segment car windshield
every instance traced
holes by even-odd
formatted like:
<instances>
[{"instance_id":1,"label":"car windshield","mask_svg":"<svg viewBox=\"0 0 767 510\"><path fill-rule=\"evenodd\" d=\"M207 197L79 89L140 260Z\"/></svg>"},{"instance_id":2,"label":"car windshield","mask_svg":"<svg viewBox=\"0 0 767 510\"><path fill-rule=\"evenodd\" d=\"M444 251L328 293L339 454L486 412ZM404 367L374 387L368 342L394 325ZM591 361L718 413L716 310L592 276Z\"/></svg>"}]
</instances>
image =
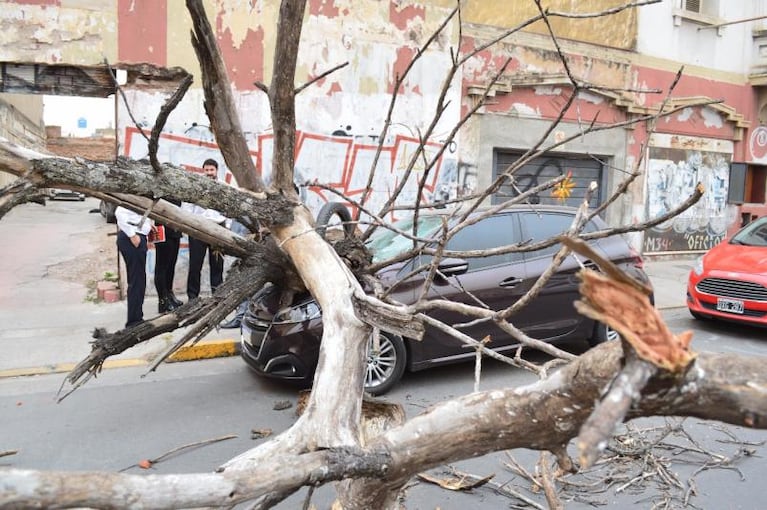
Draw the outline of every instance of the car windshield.
<instances>
[{"instance_id":1,"label":"car windshield","mask_svg":"<svg viewBox=\"0 0 767 510\"><path fill-rule=\"evenodd\" d=\"M754 221L735 234L730 241L731 244L736 244L754 246L767 247L767 217L763 217Z\"/></svg>"},{"instance_id":2,"label":"car windshield","mask_svg":"<svg viewBox=\"0 0 767 510\"><path fill-rule=\"evenodd\" d=\"M374 263L386 260L408 251L413 248L413 240L394 231L384 227L379 227L371 236L367 243L367 246L373 254L373 261ZM442 223L441 216L430 215L428 216L419 216L416 232L416 236L422 238L430 238L440 227ZM394 222L392 226L402 232L413 233L413 217Z\"/></svg>"}]
</instances>

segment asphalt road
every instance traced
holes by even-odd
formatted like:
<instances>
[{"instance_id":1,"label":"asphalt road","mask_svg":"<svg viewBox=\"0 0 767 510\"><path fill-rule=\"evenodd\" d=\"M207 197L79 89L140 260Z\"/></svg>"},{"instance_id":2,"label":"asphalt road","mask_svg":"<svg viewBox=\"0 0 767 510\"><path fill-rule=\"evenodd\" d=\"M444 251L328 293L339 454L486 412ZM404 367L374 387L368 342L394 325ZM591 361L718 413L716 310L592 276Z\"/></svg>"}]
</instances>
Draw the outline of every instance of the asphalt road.
<instances>
[{"instance_id":1,"label":"asphalt road","mask_svg":"<svg viewBox=\"0 0 767 510\"><path fill-rule=\"evenodd\" d=\"M276 402L296 400L297 389L256 377L237 357L163 365L158 372L142 377L143 367L107 370L59 404L54 398L63 376L53 375L0 380L0 450L18 450L17 454L0 458L0 466L53 470L124 470L133 473L145 472L134 466L140 459L155 458L179 446L233 434L238 437L180 452L155 465L152 473L209 472L228 459L262 441L251 439L251 430L268 428L278 433L295 422L294 408L274 410ZM657 487L655 474L641 483L627 484L632 479L654 471L650 456L619 465L614 484L603 492L592 491L566 504L566 509L594 508L589 502L606 504L608 508L653 508L667 493L672 497L669 508L680 508L691 477L710 457L690 451L697 448L733 458L743 446L731 440L748 441L749 455L729 466L708 468L695 476L692 482L697 491L690 502L700 509L753 509L762 507L762 481L767 474L762 443L767 433L687 419L682 424L696 442L695 446L680 433L670 435L665 443L677 445L655 450L655 460L665 459L682 484L682 488ZM417 414L433 403L472 391L474 366L467 364L408 374L387 398L402 403L409 417ZM767 343L762 330L693 321L683 309L663 313L673 330L695 329L694 349L767 356ZM520 502L495 493L488 485L468 493L451 492L421 481L407 488L405 503L409 509L465 510L475 508L507 508ZM546 507L543 496L529 491L529 484L506 469L507 453L503 452L457 463L454 468L480 476L495 474L494 482L516 489ZM488 361L483 372L482 389L524 384L533 380L533 375ZM631 423L642 435L653 436L653 427L665 426L667 419L656 418ZM532 472L538 453L520 449L510 454ZM312 501L318 508L328 508L333 492L326 488L315 491ZM303 490L278 506L282 509L301 508L307 490ZM607 465L587 478L572 479L585 484L607 475ZM430 473L443 476L445 469L435 469Z\"/></svg>"}]
</instances>

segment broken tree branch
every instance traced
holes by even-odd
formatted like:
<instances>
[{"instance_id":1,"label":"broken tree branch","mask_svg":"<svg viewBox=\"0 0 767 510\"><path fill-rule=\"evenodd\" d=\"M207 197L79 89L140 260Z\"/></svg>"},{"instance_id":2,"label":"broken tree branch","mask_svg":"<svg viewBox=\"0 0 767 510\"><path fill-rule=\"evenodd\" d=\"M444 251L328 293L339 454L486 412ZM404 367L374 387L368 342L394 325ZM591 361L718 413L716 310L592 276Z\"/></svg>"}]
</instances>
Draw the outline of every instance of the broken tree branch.
<instances>
[{"instance_id":1,"label":"broken tree branch","mask_svg":"<svg viewBox=\"0 0 767 510\"><path fill-rule=\"evenodd\" d=\"M185 0L192 19L193 25L191 41L201 67L203 87L205 99L204 106L214 132L217 143L228 168L234 175L239 187L256 192L265 192L264 183L257 173L244 135L228 77L225 63L217 45L216 36L208 20L202 0Z\"/></svg>"},{"instance_id":2,"label":"broken tree branch","mask_svg":"<svg viewBox=\"0 0 767 510\"><path fill-rule=\"evenodd\" d=\"M529 448L554 451L574 437L593 409L594 402L622 366L622 349L618 342L609 342L589 351L572 363L542 380L524 387L474 393L436 405L422 414L373 438L365 451L352 448L333 448L305 454L296 454L284 449L279 456L251 457L247 463L213 474L135 476L130 475L2 470L4 485L0 487L0 500L9 508L27 505L34 501L40 506L77 507L118 507L129 497L155 508L182 508L198 506L224 506L307 485L317 485L337 479L369 476L388 484L443 464L504 449ZM767 401L763 397L767 382L762 359L734 354L700 353L686 372L677 378L655 377L650 380L640 401L628 411L627 418L657 415L695 416L755 428L767 428ZM455 441L455 430L465 431L461 441ZM557 423L557 427L542 427L540 423ZM35 489L44 485L48 489L44 494ZM97 482L101 490L92 490Z\"/></svg>"}]
</instances>

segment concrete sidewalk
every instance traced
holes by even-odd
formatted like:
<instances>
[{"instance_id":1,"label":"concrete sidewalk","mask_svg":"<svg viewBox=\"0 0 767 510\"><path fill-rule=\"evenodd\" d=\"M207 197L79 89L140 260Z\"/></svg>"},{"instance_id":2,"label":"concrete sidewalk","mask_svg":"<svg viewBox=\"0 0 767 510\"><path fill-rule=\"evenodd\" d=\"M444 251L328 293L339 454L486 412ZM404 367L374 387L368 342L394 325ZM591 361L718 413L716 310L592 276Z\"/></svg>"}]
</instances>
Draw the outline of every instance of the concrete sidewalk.
<instances>
[{"instance_id":1,"label":"concrete sidewalk","mask_svg":"<svg viewBox=\"0 0 767 510\"><path fill-rule=\"evenodd\" d=\"M102 327L113 333L123 327L127 313L125 300L114 303L96 303L84 301L69 301L56 304L48 303L36 309L20 310L0 310L0 347L3 353L0 357L0 378L18 376L68 372L90 353L93 328ZM196 346L186 347L174 354L172 361L183 361L233 355L239 354L239 330L222 330L209 332ZM180 329L144 342L110 358L104 368L143 365L147 365L182 337L187 329ZM144 306L145 311L157 310L157 298L147 297ZM146 320L157 314L145 313Z\"/></svg>"},{"instance_id":2,"label":"concrete sidewalk","mask_svg":"<svg viewBox=\"0 0 767 510\"><path fill-rule=\"evenodd\" d=\"M104 327L113 332L123 326L126 315L126 301L111 303L93 303L74 296L82 296L83 290L76 284L44 279L36 284L36 290L42 298L36 302L40 307L0 309L0 344L3 354L0 358L0 377L6 377L67 372L90 352L91 333L94 327ZM654 284L656 305L660 309L685 307L687 275L695 260L688 258L680 260L646 260L645 269ZM239 354L239 329L211 331L197 346L186 348L175 356L176 362ZM138 345L109 359L104 367L146 365L183 335L184 330L177 330ZM147 297L145 304L145 318L152 318L157 307L157 298Z\"/></svg>"},{"instance_id":3,"label":"concrete sidewalk","mask_svg":"<svg viewBox=\"0 0 767 510\"><path fill-rule=\"evenodd\" d=\"M694 255L672 260L650 259L645 259L644 269L650 278L653 285L654 291L656 308L662 309L686 307L686 292L688 276L699 255Z\"/></svg>"}]
</instances>

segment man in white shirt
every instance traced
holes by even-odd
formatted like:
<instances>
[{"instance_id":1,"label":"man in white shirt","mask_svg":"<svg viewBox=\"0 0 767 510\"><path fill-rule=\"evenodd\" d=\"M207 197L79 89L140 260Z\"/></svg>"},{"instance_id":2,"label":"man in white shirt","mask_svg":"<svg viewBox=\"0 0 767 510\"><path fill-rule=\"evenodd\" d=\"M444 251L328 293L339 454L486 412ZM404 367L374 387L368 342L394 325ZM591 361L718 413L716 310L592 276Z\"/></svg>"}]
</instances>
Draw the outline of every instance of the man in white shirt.
<instances>
[{"instance_id":1,"label":"man in white shirt","mask_svg":"<svg viewBox=\"0 0 767 510\"><path fill-rule=\"evenodd\" d=\"M224 257L222 253L215 250L207 243L189 236L189 268L187 280L187 294L190 301L198 297L200 292L200 283L202 267L206 252L209 260L211 292L215 292L216 288L223 283ZM222 225L227 224L227 218L217 211L212 209L207 209L191 203L183 202L182 209ZM218 162L213 159L207 159L203 164L203 170L206 177L216 180L218 175Z\"/></svg>"},{"instance_id":2,"label":"man in white shirt","mask_svg":"<svg viewBox=\"0 0 767 510\"><path fill-rule=\"evenodd\" d=\"M115 209L115 215L119 231L117 237L117 246L125 261L127 276L127 316L126 329L143 322L143 307L146 285L146 271L147 237L153 225L153 221L133 211L120 206Z\"/></svg>"}]
</instances>

